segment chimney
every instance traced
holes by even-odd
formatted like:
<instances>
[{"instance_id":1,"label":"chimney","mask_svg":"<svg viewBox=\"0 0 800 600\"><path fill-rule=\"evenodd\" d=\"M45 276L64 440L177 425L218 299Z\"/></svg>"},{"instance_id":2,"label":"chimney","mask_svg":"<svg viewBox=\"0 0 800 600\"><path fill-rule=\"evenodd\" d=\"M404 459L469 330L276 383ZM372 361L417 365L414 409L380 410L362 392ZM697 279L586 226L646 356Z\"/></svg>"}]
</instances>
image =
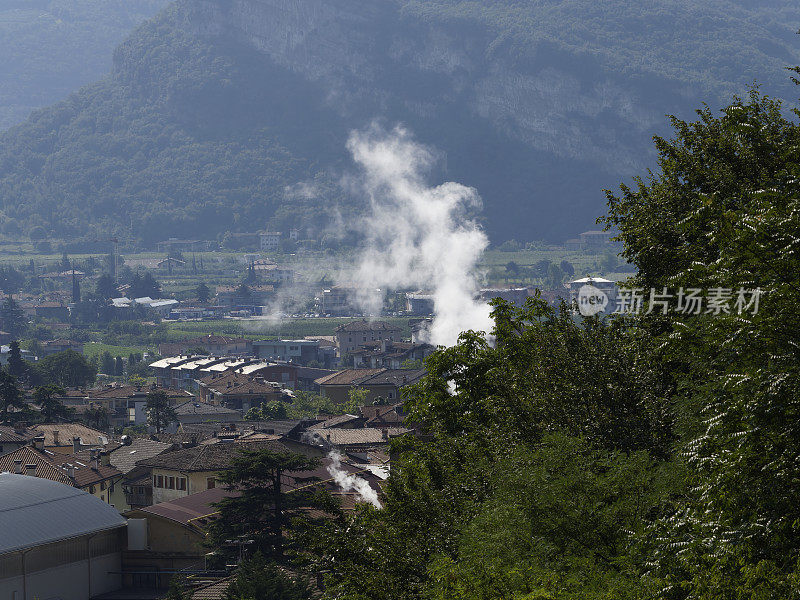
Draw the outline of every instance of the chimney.
<instances>
[{"instance_id":1,"label":"chimney","mask_svg":"<svg viewBox=\"0 0 800 600\"><path fill-rule=\"evenodd\" d=\"M22 460L20 459L15 459L14 462L14 473L17 474L21 474L22 472Z\"/></svg>"},{"instance_id":2,"label":"chimney","mask_svg":"<svg viewBox=\"0 0 800 600\"><path fill-rule=\"evenodd\" d=\"M388 429L385 429L385 428L381 430L382 437L384 440L388 440Z\"/></svg>"},{"instance_id":3,"label":"chimney","mask_svg":"<svg viewBox=\"0 0 800 600\"><path fill-rule=\"evenodd\" d=\"M90 451L90 456L92 465L92 469L97 470L99 469L99 450L94 449Z\"/></svg>"},{"instance_id":4,"label":"chimney","mask_svg":"<svg viewBox=\"0 0 800 600\"><path fill-rule=\"evenodd\" d=\"M27 427L25 423L23 422L16 422L14 425L14 429L15 433L19 434L23 434L27 432Z\"/></svg>"},{"instance_id":5,"label":"chimney","mask_svg":"<svg viewBox=\"0 0 800 600\"><path fill-rule=\"evenodd\" d=\"M34 438L33 443L34 441L34 446L37 450L42 451L44 451L44 445L45 439L44 435L38 435L38 436Z\"/></svg>"},{"instance_id":6,"label":"chimney","mask_svg":"<svg viewBox=\"0 0 800 600\"><path fill-rule=\"evenodd\" d=\"M73 440L73 452L76 453L80 452L81 448L81 441L80 437L74 437Z\"/></svg>"},{"instance_id":7,"label":"chimney","mask_svg":"<svg viewBox=\"0 0 800 600\"><path fill-rule=\"evenodd\" d=\"M67 462L66 466L67 474L70 479L74 479L75 475L75 469L73 464Z\"/></svg>"},{"instance_id":8,"label":"chimney","mask_svg":"<svg viewBox=\"0 0 800 600\"><path fill-rule=\"evenodd\" d=\"M26 464L25 468L26 470L26 475L35 477L36 475L36 468L37 468L36 464Z\"/></svg>"},{"instance_id":9,"label":"chimney","mask_svg":"<svg viewBox=\"0 0 800 600\"><path fill-rule=\"evenodd\" d=\"M58 446L59 444L59 430L53 430L53 436L54 446Z\"/></svg>"}]
</instances>

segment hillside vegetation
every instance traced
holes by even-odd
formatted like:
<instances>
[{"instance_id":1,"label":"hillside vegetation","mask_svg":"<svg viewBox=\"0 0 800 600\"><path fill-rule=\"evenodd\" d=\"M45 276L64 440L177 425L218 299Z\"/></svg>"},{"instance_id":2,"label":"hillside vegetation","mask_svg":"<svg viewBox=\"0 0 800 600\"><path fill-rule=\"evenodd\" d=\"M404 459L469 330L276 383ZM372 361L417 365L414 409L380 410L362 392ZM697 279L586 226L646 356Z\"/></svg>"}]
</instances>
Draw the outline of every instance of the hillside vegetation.
<instances>
[{"instance_id":1,"label":"hillside vegetation","mask_svg":"<svg viewBox=\"0 0 800 600\"><path fill-rule=\"evenodd\" d=\"M3 0L0 5L0 126L2 130L22 121L34 110L65 98L73 91L104 76L111 69L111 52L138 24L155 15L169 0Z\"/></svg>"},{"instance_id":2,"label":"hillside vegetation","mask_svg":"<svg viewBox=\"0 0 800 600\"><path fill-rule=\"evenodd\" d=\"M657 2L644 5L630 0L535 2L385 2L364 11L350 0L312 4L316 10L291 15L300 22L272 22L287 16L267 2L179 1L140 28L114 52L114 72L0 136L0 233L17 237L42 224L52 235L100 239L112 233L151 242L169 237L216 237L226 231L254 231L265 227L324 226L334 209L345 218L358 204L335 184L351 166L344 147L349 131L377 119L406 123L421 141L440 149L443 158L433 180L453 179L478 188L484 200L484 223L493 239L563 239L591 226L602 210L602 188L654 162L649 136L664 130L666 113L688 116L701 98L715 106L757 79L772 96L792 97L784 66L800 62L795 32L799 21L789 2ZM290 193L299 182L312 183L313 196ZM274 48L284 39L299 40L295 46Z\"/></svg>"}]
</instances>

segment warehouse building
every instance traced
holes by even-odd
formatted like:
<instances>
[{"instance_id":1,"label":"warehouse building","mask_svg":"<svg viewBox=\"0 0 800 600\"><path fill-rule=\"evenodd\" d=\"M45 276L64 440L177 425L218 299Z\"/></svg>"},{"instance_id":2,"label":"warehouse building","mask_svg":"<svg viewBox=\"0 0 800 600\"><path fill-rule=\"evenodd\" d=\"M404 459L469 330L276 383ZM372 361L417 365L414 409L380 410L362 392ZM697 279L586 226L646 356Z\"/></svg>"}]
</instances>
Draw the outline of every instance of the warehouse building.
<instances>
[{"instance_id":1,"label":"warehouse building","mask_svg":"<svg viewBox=\"0 0 800 600\"><path fill-rule=\"evenodd\" d=\"M23 600L58 598L62 600L85 600L121 588L121 556L126 544L126 521L114 507L79 489L47 479L12 473L0 473L0 590L0 598Z\"/></svg>"}]
</instances>

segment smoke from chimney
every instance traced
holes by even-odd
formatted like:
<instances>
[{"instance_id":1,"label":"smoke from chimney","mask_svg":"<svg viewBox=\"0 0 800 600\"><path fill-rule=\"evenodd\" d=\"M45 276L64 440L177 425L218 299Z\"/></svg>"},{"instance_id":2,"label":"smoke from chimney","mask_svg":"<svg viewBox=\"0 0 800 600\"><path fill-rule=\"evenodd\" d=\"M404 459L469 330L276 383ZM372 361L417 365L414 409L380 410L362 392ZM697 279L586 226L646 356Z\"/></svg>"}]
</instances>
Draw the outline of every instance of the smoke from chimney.
<instances>
[{"instance_id":1,"label":"smoke from chimney","mask_svg":"<svg viewBox=\"0 0 800 600\"><path fill-rule=\"evenodd\" d=\"M362 290L413 288L432 290L435 317L425 338L432 344L449 346L455 344L460 333L469 329L488 332L491 328L490 307L475 298L479 288L476 278L477 263L488 244L488 238L466 212L481 207L481 202L476 190L454 182L447 182L431 188L424 180L435 161L433 151L412 140L407 130L398 126L389 134L375 125L365 131L352 132L347 147L363 172L362 187L370 201L370 212L360 224L366 240L354 279ZM369 313L379 315L382 299L379 294L359 299Z\"/></svg>"},{"instance_id":2,"label":"smoke from chimney","mask_svg":"<svg viewBox=\"0 0 800 600\"><path fill-rule=\"evenodd\" d=\"M328 455L332 462L327 467L327 471L331 475L335 482L344 492L355 491L358 495L361 501L369 503L378 509L382 508L376 491L371 487L367 481L347 472L341 468L341 456L338 452L332 451Z\"/></svg>"}]
</instances>

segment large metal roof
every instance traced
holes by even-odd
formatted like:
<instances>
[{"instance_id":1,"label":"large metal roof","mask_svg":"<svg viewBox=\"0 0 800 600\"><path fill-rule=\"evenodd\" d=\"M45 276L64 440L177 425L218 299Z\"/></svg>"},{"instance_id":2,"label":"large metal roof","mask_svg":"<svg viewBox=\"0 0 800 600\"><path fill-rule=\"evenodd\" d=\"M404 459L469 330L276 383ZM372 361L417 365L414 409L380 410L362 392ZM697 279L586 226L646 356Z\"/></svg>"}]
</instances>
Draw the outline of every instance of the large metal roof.
<instances>
[{"instance_id":1,"label":"large metal roof","mask_svg":"<svg viewBox=\"0 0 800 600\"><path fill-rule=\"evenodd\" d=\"M82 490L50 480L32 476L0 472L0 555L52 542L124 526L126 521L115 508Z\"/></svg>"}]
</instances>

